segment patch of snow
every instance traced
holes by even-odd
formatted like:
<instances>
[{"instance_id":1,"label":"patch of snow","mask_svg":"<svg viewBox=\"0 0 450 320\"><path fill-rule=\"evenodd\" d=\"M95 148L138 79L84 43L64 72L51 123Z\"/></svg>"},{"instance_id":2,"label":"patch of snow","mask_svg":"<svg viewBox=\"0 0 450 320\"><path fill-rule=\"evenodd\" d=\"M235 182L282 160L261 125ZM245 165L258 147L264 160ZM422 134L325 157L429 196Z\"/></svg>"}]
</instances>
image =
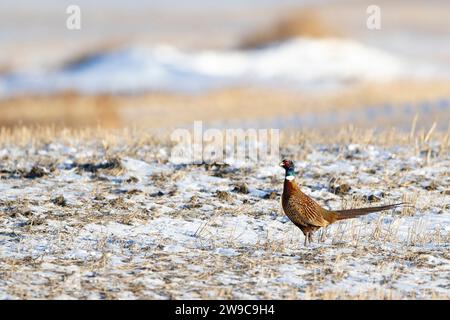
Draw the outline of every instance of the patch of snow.
<instances>
[{"instance_id":1,"label":"patch of snow","mask_svg":"<svg viewBox=\"0 0 450 320\"><path fill-rule=\"evenodd\" d=\"M221 255L230 257L235 256L240 254L235 250L231 248L217 248L215 251L215 253Z\"/></svg>"},{"instance_id":2,"label":"patch of snow","mask_svg":"<svg viewBox=\"0 0 450 320\"><path fill-rule=\"evenodd\" d=\"M127 157L122 159L121 160L122 166L129 172L133 173L136 177L142 177L140 178L148 177L154 173L156 169L156 168L160 168L162 166L151 165L143 161Z\"/></svg>"}]
</instances>

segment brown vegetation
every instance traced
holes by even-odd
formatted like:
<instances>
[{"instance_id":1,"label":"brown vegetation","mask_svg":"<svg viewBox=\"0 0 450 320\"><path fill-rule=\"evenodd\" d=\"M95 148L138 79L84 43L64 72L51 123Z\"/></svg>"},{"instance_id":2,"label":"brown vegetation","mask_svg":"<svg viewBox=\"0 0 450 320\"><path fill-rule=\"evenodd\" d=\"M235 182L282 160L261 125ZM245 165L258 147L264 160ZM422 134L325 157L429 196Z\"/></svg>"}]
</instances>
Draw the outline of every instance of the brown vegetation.
<instances>
[{"instance_id":1,"label":"brown vegetation","mask_svg":"<svg viewBox=\"0 0 450 320\"><path fill-rule=\"evenodd\" d=\"M117 101L114 97L108 96L83 96L73 93L66 93L54 96L18 97L3 101L0 101L0 107L2 111L0 119L0 126L4 126L9 127L19 125L54 125L60 127L85 127L100 126L108 128L116 127L120 126L121 122L116 110L117 106Z\"/></svg>"},{"instance_id":2,"label":"brown vegetation","mask_svg":"<svg viewBox=\"0 0 450 320\"><path fill-rule=\"evenodd\" d=\"M83 96L69 93L52 96L30 97L18 97L0 101L0 127L11 127L19 125L50 126L76 128L94 127L115 128L134 126L150 129L172 128L199 120L207 122L219 122L241 120L257 120L272 119L276 117L288 117L293 115L322 114L332 112L347 112L351 110L360 110L368 106L381 106L388 102L394 106L407 103L415 104L427 101L436 101L443 98L449 99L450 83L398 83L382 85L369 85L357 87L336 93L316 94L275 90L243 89L225 89L198 95L186 95L163 93L153 93L131 96ZM437 120L446 122L445 114L422 114L419 120L428 119L432 122ZM377 125L390 122L391 124L398 120L393 117L387 119L377 119ZM409 124L412 119L401 119ZM361 124L357 119L354 123Z\"/></svg>"},{"instance_id":3,"label":"brown vegetation","mask_svg":"<svg viewBox=\"0 0 450 320\"><path fill-rule=\"evenodd\" d=\"M311 37L315 38L334 37L338 35L339 33L326 24L317 12L311 9L306 9L299 9L283 16L265 30L260 30L252 33L245 37L239 47L246 49L258 48L273 43L288 40L297 37Z\"/></svg>"}]
</instances>

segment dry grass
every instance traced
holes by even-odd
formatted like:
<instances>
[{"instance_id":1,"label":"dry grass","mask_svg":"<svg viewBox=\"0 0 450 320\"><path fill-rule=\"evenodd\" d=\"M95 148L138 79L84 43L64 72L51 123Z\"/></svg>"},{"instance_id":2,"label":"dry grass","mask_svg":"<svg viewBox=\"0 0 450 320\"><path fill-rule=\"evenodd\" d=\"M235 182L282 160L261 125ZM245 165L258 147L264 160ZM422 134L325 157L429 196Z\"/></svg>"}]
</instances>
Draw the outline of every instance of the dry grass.
<instances>
[{"instance_id":1,"label":"dry grass","mask_svg":"<svg viewBox=\"0 0 450 320\"><path fill-rule=\"evenodd\" d=\"M43 97L19 97L0 101L0 108L2 112L0 119L0 126L33 125L76 128L91 127L120 128L126 126L134 126L152 129L170 128L191 123L195 120L201 120L207 122L217 122L243 120L257 120L272 119L276 117L302 116L310 114L320 115L334 112L338 114L353 111L363 110L368 106L381 106L388 102L395 107L400 104L415 104L428 101L432 102L444 98L449 99L450 83L397 83L382 85L366 85L336 93L320 94L322 95L270 90L246 89L226 89L198 95L184 95L164 93L157 93L134 96L82 96L75 94L65 94ZM370 126L386 121L389 125L405 116L400 114L371 121ZM420 114L420 121L427 119L445 121L445 114ZM333 128L333 123L326 125Z\"/></svg>"},{"instance_id":2,"label":"dry grass","mask_svg":"<svg viewBox=\"0 0 450 320\"><path fill-rule=\"evenodd\" d=\"M450 130L437 132L432 131L434 124L430 127L425 127L415 132L412 135L398 130L395 127L379 131L362 127L357 127L353 125L343 126L332 131L314 130L303 130L299 131L291 130L286 130L282 132L280 139L282 145L297 144L301 144L309 141L313 141L326 144L335 143L342 145L347 145L352 143L368 145L374 144L384 146L407 145L411 147L416 153L423 152L431 156L430 145L430 137L433 142L439 141L439 151L446 152L450 146Z\"/></svg>"},{"instance_id":3,"label":"dry grass","mask_svg":"<svg viewBox=\"0 0 450 320\"><path fill-rule=\"evenodd\" d=\"M106 128L101 126L82 128L66 128L58 126L23 126L0 127L0 146L7 146L12 144L18 146L31 146L38 147L56 140L68 145L76 145L82 142L94 140L101 143L105 150L124 143L131 148L138 148L145 145L172 145L170 138L171 130L157 131L158 132L141 127ZM409 146L416 154L425 153L428 159L434 157L434 152L430 151L433 143L438 143L440 153L449 151L450 145L450 131L433 131L434 123L432 126L409 132L400 131L395 128L387 129L381 131L352 125L346 125L335 128L332 132L320 129L296 130L292 129L280 130L280 145L302 145L313 142L315 143L347 145L353 143L365 145L396 146ZM414 127L413 121L410 128Z\"/></svg>"},{"instance_id":4,"label":"dry grass","mask_svg":"<svg viewBox=\"0 0 450 320\"><path fill-rule=\"evenodd\" d=\"M67 93L54 96L30 97L19 97L0 102L0 107L2 110L2 116L0 120L0 125L9 127L19 125L55 125L61 127L94 127L99 125L108 128L120 126L122 120L117 113L118 104L116 98L109 96L82 96L72 93Z\"/></svg>"},{"instance_id":5,"label":"dry grass","mask_svg":"<svg viewBox=\"0 0 450 320\"><path fill-rule=\"evenodd\" d=\"M240 48L249 49L258 48L278 42L285 41L297 37L311 37L315 38L334 37L338 35L339 33L326 24L317 11L309 8L304 8L300 9L295 9L286 14L281 17L270 26L264 30L260 30L252 33L245 37L240 44Z\"/></svg>"}]
</instances>

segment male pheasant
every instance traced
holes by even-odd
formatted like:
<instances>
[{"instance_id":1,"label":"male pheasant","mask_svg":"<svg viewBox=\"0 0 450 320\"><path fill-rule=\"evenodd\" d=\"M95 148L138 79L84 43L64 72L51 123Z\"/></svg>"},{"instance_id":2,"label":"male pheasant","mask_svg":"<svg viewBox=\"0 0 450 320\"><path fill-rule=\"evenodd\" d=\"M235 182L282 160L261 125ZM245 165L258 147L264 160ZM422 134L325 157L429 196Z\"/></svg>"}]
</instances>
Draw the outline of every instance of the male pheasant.
<instances>
[{"instance_id":1,"label":"male pheasant","mask_svg":"<svg viewBox=\"0 0 450 320\"><path fill-rule=\"evenodd\" d=\"M325 227L334 222L340 220L353 218L371 213L392 209L403 204L403 203L373 207L360 208L356 209L329 211L323 208L312 199L300 190L294 179L294 163L289 160L283 160L279 165L285 169L285 178L282 196L282 203L283 211L296 226L301 229L305 237L305 245L310 242L312 233L322 227Z\"/></svg>"}]
</instances>

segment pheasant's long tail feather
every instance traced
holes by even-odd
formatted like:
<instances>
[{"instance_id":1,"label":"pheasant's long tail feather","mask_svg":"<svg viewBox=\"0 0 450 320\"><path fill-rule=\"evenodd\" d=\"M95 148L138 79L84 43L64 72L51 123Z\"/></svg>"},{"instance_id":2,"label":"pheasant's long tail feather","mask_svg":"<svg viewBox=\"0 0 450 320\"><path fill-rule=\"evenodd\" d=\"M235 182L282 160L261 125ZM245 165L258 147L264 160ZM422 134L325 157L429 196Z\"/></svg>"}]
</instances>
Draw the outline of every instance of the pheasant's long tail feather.
<instances>
[{"instance_id":1,"label":"pheasant's long tail feather","mask_svg":"<svg viewBox=\"0 0 450 320\"><path fill-rule=\"evenodd\" d=\"M339 210L333 211L336 215L336 220L341 220L354 218L359 216L364 215L371 213L376 212L393 209L399 206L404 205L404 203L396 203L398 204L387 205L374 207L370 207L353 209L343 210Z\"/></svg>"}]
</instances>

